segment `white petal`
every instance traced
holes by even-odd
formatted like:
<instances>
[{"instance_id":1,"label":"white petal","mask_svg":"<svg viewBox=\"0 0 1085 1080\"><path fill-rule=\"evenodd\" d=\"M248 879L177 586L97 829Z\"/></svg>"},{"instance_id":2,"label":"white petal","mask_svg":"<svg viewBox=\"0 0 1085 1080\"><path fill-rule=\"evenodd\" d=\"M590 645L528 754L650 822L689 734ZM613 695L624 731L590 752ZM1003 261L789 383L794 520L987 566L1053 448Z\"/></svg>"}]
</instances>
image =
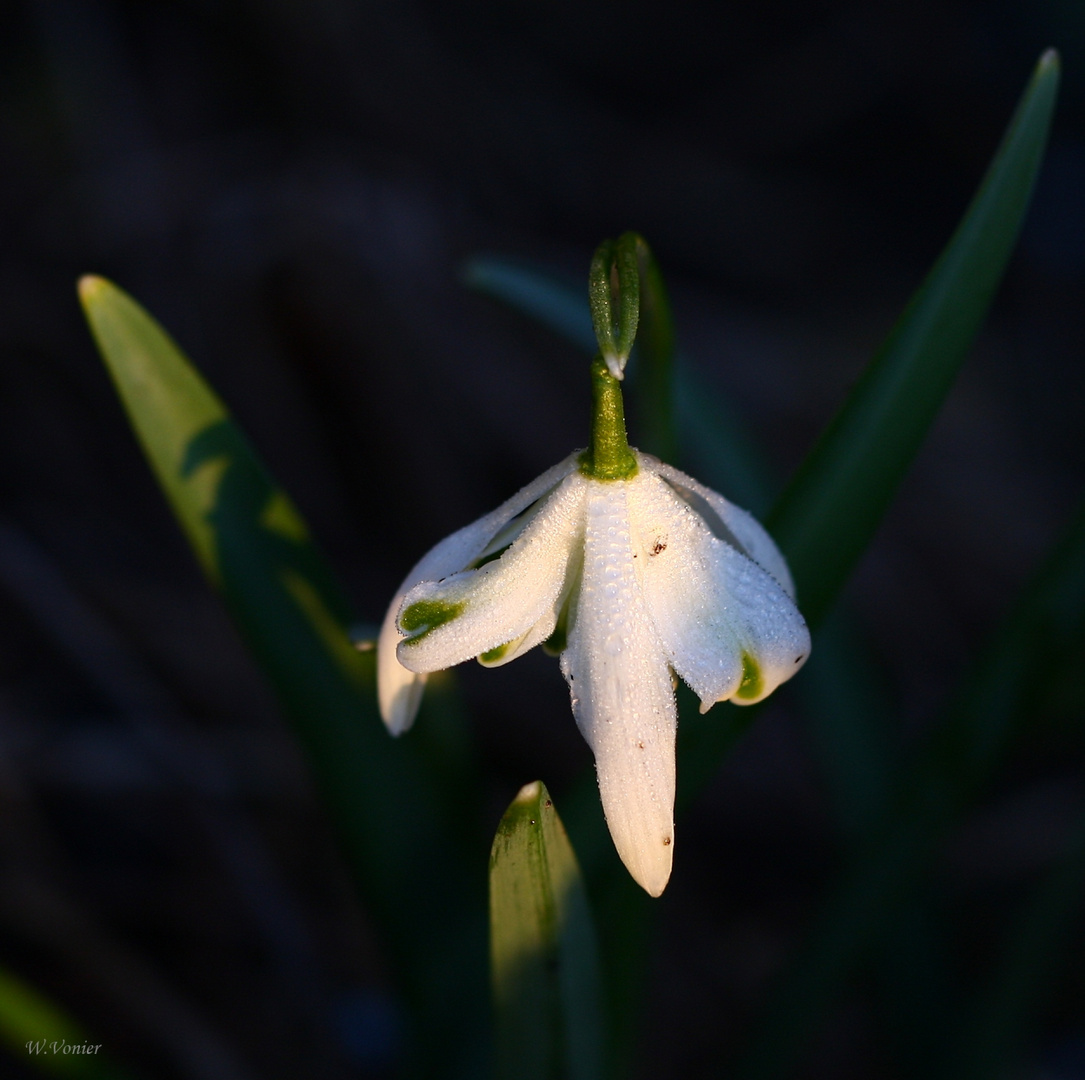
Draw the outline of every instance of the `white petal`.
<instances>
[{"instance_id":1,"label":"white petal","mask_svg":"<svg viewBox=\"0 0 1085 1080\"><path fill-rule=\"evenodd\" d=\"M699 697L705 707L736 692L742 681L742 646L730 620L726 596L721 596L714 565L726 544L715 537L697 514L660 478L646 474L639 485L633 508L634 535L638 569L647 607L672 667Z\"/></svg>"},{"instance_id":2,"label":"white petal","mask_svg":"<svg viewBox=\"0 0 1085 1080\"><path fill-rule=\"evenodd\" d=\"M583 504L588 481L577 472L566 477L552 493L530 523L502 556L476 569L459 572L439 581L424 581L406 593L398 618L400 629L416 635L401 640L397 652L400 663L418 673L440 670L519 639L533 629L538 641L553 631L571 557L583 536ZM435 620L430 627L411 625L431 612Z\"/></svg>"},{"instance_id":3,"label":"white petal","mask_svg":"<svg viewBox=\"0 0 1085 1080\"><path fill-rule=\"evenodd\" d=\"M410 671L401 665L396 656L396 646L401 637L394 621L403 595L401 591L395 596L382 624L377 647L377 684L380 715L390 733L395 736L402 734L412 726L420 705L426 677Z\"/></svg>"},{"instance_id":4,"label":"white petal","mask_svg":"<svg viewBox=\"0 0 1085 1080\"><path fill-rule=\"evenodd\" d=\"M806 623L791 597L774 577L757 564L723 544L722 557L715 568L721 591L728 599L733 627L744 649L743 685L730 699L736 704L752 704L761 700L798 672L810 654L811 640Z\"/></svg>"},{"instance_id":5,"label":"white petal","mask_svg":"<svg viewBox=\"0 0 1085 1080\"><path fill-rule=\"evenodd\" d=\"M414 566L394 596L383 621L378 642L377 672L380 713L387 728L395 736L410 728L418 711L426 676L410 671L400 664L396 655L396 647L401 638L395 621L406 593L420 581L443 577L462 569L483 554L491 540L517 516L538 500L578 466L579 452L575 452L527 485L495 510L442 540Z\"/></svg>"},{"instance_id":6,"label":"white petal","mask_svg":"<svg viewBox=\"0 0 1085 1080\"><path fill-rule=\"evenodd\" d=\"M800 669L810 650L809 632L795 604L772 575L716 535L698 514L657 476L645 475L631 503L635 540L646 603L672 666L701 699L703 713L716 701L728 698L745 705L761 699Z\"/></svg>"},{"instance_id":7,"label":"white petal","mask_svg":"<svg viewBox=\"0 0 1085 1080\"><path fill-rule=\"evenodd\" d=\"M667 660L648 615L634 568L627 499L636 480L589 484L583 573L576 611L572 616L567 649L562 656L562 668L570 688L574 716L595 757L602 804L617 852L634 879L652 896L659 896L669 880L673 850L676 710Z\"/></svg>"},{"instance_id":8,"label":"white petal","mask_svg":"<svg viewBox=\"0 0 1085 1080\"><path fill-rule=\"evenodd\" d=\"M745 552L777 580L789 596L795 597L794 582L783 555L764 527L747 511L738 507L716 492L679 470L647 455L640 455L647 469L666 479L683 497L700 496L718 517L724 526L739 542Z\"/></svg>"}]
</instances>

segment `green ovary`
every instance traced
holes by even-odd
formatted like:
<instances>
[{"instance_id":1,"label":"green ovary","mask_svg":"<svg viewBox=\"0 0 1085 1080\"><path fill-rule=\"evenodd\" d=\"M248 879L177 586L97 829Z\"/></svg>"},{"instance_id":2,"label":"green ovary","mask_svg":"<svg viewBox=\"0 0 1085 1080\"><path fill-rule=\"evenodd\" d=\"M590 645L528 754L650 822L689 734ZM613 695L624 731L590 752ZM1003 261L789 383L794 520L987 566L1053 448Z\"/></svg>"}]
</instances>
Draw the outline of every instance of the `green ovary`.
<instances>
[{"instance_id":1,"label":"green ovary","mask_svg":"<svg viewBox=\"0 0 1085 1080\"><path fill-rule=\"evenodd\" d=\"M411 636L403 643L409 646L413 645L424 639L433 630L451 621L463 613L466 606L463 602L453 603L437 600L424 600L413 603L405 609L399 620L400 628Z\"/></svg>"},{"instance_id":2,"label":"green ovary","mask_svg":"<svg viewBox=\"0 0 1085 1080\"><path fill-rule=\"evenodd\" d=\"M736 697L743 699L754 699L760 696L763 690L763 682L759 666L754 658L747 652L742 653L742 679L739 687L735 693Z\"/></svg>"}]
</instances>

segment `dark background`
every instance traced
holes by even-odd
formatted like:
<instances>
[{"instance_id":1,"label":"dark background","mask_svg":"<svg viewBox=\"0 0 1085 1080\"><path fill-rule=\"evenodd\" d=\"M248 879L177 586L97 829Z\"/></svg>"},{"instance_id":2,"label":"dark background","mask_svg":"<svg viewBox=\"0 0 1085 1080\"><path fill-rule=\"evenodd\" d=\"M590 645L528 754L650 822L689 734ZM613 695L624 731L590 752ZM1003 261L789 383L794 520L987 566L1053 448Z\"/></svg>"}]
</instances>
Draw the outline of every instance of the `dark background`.
<instances>
[{"instance_id":1,"label":"dark background","mask_svg":"<svg viewBox=\"0 0 1085 1080\"><path fill-rule=\"evenodd\" d=\"M634 227L652 243L672 289L681 343L710 390L739 414L782 483L896 316L960 217L1041 49L1060 47L1066 74L1049 155L1019 250L977 348L848 595L897 712L883 721L895 746L921 730L1067 519L1081 489L1085 254L1085 8L1072 0L729 4L491 0L380 3L46 0L5 4L0 15L0 950L0 960L69 1008L104 1047L143 1076L194 1078L382 1077L395 1061L398 1021L381 943L356 899L287 726L187 551L144 465L79 315L73 284L82 272L107 274L158 315L218 389L311 523L367 623L377 623L399 579L423 551L586 441L586 360L542 328L459 285L462 260L482 252L525 258L581 286L597 241ZM825 788L792 687L761 718L681 830L674 879L662 902L639 1063L642 1077L698 1077L735 1052L816 908L838 859ZM953 938L961 971L978 979L1006 912L1052 860L1085 802L1080 733L1024 757L946 850L942 872L967 918ZM519 785L541 776L556 794L588 761L555 662L535 655L492 673L465 667L461 680L491 791L492 826ZM896 1077L883 1018L858 983L810 1050L802 1076ZM1029 1077L1085 1077L1085 942L1079 929L1035 1040ZM27 1076L23 1057L2 1067Z\"/></svg>"}]
</instances>

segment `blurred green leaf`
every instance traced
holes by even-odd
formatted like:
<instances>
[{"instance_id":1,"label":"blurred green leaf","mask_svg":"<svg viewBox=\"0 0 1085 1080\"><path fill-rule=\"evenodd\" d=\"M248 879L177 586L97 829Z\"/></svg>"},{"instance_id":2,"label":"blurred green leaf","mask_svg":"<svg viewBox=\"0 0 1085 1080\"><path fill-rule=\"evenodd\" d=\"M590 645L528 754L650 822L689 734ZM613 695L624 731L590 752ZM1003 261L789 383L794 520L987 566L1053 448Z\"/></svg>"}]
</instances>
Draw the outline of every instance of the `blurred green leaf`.
<instances>
[{"instance_id":1,"label":"blurred green leaf","mask_svg":"<svg viewBox=\"0 0 1085 1080\"><path fill-rule=\"evenodd\" d=\"M108 1050L88 1037L80 1025L61 1007L6 968L0 968L0 1038L12 1057L26 1064L30 1068L46 1075L79 1080L125 1080L130 1074L110 1062Z\"/></svg>"},{"instance_id":2,"label":"blurred green leaf","mask_svg":"<svg viewBox=\"0 0 1085 1080\"><path fill-rule=\"evenodd\" d=\"M595 933L576 857L544 784L535 782L522 788L503 816L494 839L490 861L490 922L491 958L497 1033L497 1075L500 1080L597 1080L601 1075L602 1033Z\"/></svg>"},{"instance_id":3,"label":"blurred green leaf","mask_svg":"<svg viewBox=\"0 0 1085 1080\"><path fill-rule=\"evenodd\" d=\"M1054 978L1070 958L1062 944L1079 926L1085 893L1085 822L1080 822L1063 856L1036 889L1024 909L994 972L987 977L974 1005L970 1022L966 1025L958 1053L948 1059L940 1075L957 1080L998 1080L1003 1077L1023 1075L1022 1059L1037 1012L1052 989Z\"/></svg>"},{"instance_id":4,"label":"blurred green leaf","mask_svg":"<svg viewBox=\"0 0 1085 1080\"><path fill-rule=\"evenodd\" d=\"M87 277L80 282L80 295L91 329L146 456L208 579L219 589L247 643L286 706L368 902L396 956L405 991L426 1036L414 1040L414 1049L438 1059L446 1076L455 1073L457 1054L484 1024L482 887L472 885L465 855L454 847L445 809L435 797L411 739L392 740L376 713L374 653L360 654L348 640L349 607L291 500L273 482L222 404L160 326L127 294L103 278Z\"/></svg>"},{"instance_id":5,"label":"blurred green leaf","mask_svg":"<svg viewBox=\"0 0 1085 1080\"><path fill-rule=\"evenodd\" d=\"M522 262L494 256L477 256L465 262L460 278L467 287L498 299L547 326L591 357L598 349L590 310L583 287L574 287Z\"/></svg>"},{"instance_id":6,"label":"blurred green leaf","mask_svg":"<svg viewBox=\"0 0 1085 1080\"><path fill-rule=\"evenodd\" d=\"M1047 140L1059 82L1059 58L1053 50L1042 55L981 186L951 240L885 341L765 522L786 555L796 581L801 606L809 623L816 624L829 608L866 547L938 411L984 319L1020 231Z\"/></svg>"},{"instance_id":7,"label":"blurred green leaf","mask_svg":"<svg viewBox=\"0 0 1085 1080\"><path fill-rule=\"evenodd\" d=\"M640 318L634 349L636 380L636 407L641 448L669 462L677 461L679 456L675 411L676 351L674 325L669 297L661 271L647 242L637 234L631 234L634 238L639 274L640 300Z\"/></svg>"},{"instance_id":8,"label":"blurred green leaf","mask_svg":"<svg viewBox=\"0 0 1085 1080\"><path fill-rule=\"evenodd\" d=\"M848 976L904 907L915 903L942 837L988 784L1016 738L1036 722L1038 694L1047 679L1055 680L1063 666L1079 664L1085 633L1085 511L1084 507L993 639L917 760L900 771L894 801L849 865L804 948L780 986L756 1034L741 1077L762 1080L787 1075L800 1049L839 994Z\"/></svg>"}]
</instances>

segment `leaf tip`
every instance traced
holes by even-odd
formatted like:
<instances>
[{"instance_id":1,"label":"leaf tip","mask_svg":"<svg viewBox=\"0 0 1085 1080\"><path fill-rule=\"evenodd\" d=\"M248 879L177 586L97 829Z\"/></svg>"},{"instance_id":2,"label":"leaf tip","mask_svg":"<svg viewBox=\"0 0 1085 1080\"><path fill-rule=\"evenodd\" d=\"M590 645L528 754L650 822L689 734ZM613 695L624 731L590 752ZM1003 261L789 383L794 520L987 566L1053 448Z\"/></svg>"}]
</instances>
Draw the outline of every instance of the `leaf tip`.
<instances>
[{"instance_id":1,"label":"leaf tip","mask_svg":"<svg viewBox=\"0 0 1085 1080\"><path fill-rule=\"evenodd\" d=\"M1061 68L1061 58L1058 50L1053 47L1048 47L1041 55L1037 64L1037 69L1038 73L1045 73L1053 69L1057 73Z\"/></svg>"},{"instance_id":2,"label":"leaf tip","mask_svg":"<svg viewBox=\"0 0 1085 1080\"><path fill-rule=\"evenodd\" d=\"M105 278L97 275L87 274L80 277L77 284L77 291L80 302L85 309L89 308L109 288L111 283Z\"/></svg>"},{"instance_id":3,"label":"leaf tip","mask_svg":"<svg viewBox=\"0 0 1085 1080\"><path fill-rule=\"evenodd\" d=\"M535 781L523 786L516 795L514 802L519 804L531 802L539 800L543 790L543 786L541 781Z\"/></svg>"}]
</instances>

